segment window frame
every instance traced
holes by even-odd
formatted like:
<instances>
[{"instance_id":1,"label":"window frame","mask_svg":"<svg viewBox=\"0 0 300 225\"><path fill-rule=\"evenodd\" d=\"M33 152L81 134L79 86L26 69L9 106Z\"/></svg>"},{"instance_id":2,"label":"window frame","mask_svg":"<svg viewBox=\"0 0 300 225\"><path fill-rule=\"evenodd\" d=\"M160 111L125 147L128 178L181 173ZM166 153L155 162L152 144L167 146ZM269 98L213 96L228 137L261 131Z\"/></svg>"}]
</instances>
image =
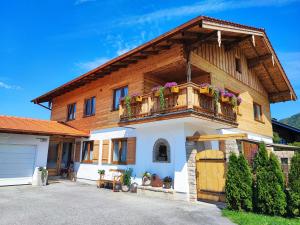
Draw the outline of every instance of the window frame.
<instances>
[{"instance_id":1,"label":"window frame","mask_svg":"<svg viewBox=\"0 0 300 225\"><path fill-rule=\"evenodd\" d=\"M112 143L111 152L111 164L118 165L127 165L127 162L128 158L127 160L128 148L128 138L114 138L116 139L111 139L111 145ZM122 142L125 141L126 141L126 161L121 161L121 157L120 157L122 154L121 149L122 151ZM114 151L115 141L118 141L119 142L118 157L118 161L114 161Z\"/></svg>"},{"instance_id":2,"label":"window frame","mask_svg":"<svg viewBox=\"0 0 300 225\"><path fill-rule=\"evenodd\" d=\"M70 121L77 119L76 118L76 101L75 103L71 103L67 105L67 119L65 120ZM74 112L70 114L69 115L70 110L69 110L71 106L73 106L73 110ZM70 115L73 114L73 118L70 118Z\"/></svg>"},{"instance_id":3,"label":"window frame","mask_svg":"<svg viewBox=\"0 0 300 225\"><path fill-rule=\"evenodd\" d=\"M81 159L80 163L81 161L81 163L92 164L93 162L93 157L92 159L90 158L91 154L91 148L93 153L94 149L94 141L83 141L82 144ZM88 159L84 160L83 158L85 143L89 144L88 145L87 149L87 153Z\"/></svg>"},{"instance_id":4,"label":"window frame","mask_svg":"<svg viewBox=\"0 0 300 225\"><path fill-rule=\"evenodd\" d=\"M152 162L155 163L171 163L171 150L169 142L166 139L160 138L156 140L153 146L153 157ZM157 157L157 149L158 151L157 147L161 144L164 144L166 147L167 159L168 160L164 161L157 160L156 155Z\"/></svg>"},{"instance_id":5,"label":"window frame","mask_svg":"<svg viewBox=\"0 0 300 225\"><path fill-rule=\"evenodd\" d=\"M127 87L127 95L129 90L128 85L126 85L124 86L113 89L113 100L112 111L118 111L119 109L120 101L119 99L119 103L117 107L118 108L115 108L116 100L116 94L118 90L121 90L121 93L120 98L124 97L125 95L126 97L125 91L122 90L125 90ZM124 96L122 96L122 91L124 94Z\"/></svg>"},{"instance_id":6,"label":"window frame","mask_svg":"<svg viewBox=\"0 0 300 225\"><path fill-rule=\"evenodd\" d=\"M254 120L258 122L262 122L263 124L263 116L262 105L259 104L255 102L253 102L253 112ZM257 118L256 115L257 114L256 111L256 106L258 106L260 110L260 118Z\"/></svg>"},{"instance_id":7,"label":"window frame","mask_svg":"<svg viewBox=\"0 0 300 225\"><path fill-rule=\"evenodd\" d=\"M242 69L241 58L236 56L235 59L235 71L241 74L242 74Z\"/></svg>"},{"instance_id":8,"label":"window frame","mask_svg":"<svg viewBox=\"0 0 300 225\"><path fill-rule=\"evenodd\" d=\"M84 100L84 106L83 117L88 117L95 116L96 112L96 98L94 95L93 97L87 98ZM87 105L89 101L91 105L90 106L90 112L92 113L88 114L87 113ZM92 104L92 103L94 99L94 104Z\"/></svg>"}]
</instances>

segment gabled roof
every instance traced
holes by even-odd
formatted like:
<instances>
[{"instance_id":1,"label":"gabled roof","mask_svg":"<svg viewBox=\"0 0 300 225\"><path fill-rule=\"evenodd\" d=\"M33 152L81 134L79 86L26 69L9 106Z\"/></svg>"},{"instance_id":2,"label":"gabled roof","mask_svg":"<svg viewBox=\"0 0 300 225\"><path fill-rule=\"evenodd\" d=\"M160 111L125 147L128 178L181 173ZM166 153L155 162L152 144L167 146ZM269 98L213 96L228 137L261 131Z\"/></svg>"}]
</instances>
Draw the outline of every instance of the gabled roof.
<instances>
[{"instance_id":1,"label":"gabled roof","mask_svg":"<svg viewBox=\"0 0 300 225\"><path fill-rule=\"evenodd\" d=\"M260 75L258 77L267 91L271 102L276 102L292 100L298 99L289 81L270 42L264 29L247 26L222 20L212 18L204 16L199 16L170 31L165 33L154 39L120 56L115 58L100 66L74 79L67 83L32 100L33 103L39 104L45 102L51 102L54 98L100 78L108 75L115 71L128 66L128 65L144 59L151 55L159 54L159 52L169 50L173 44L188 44L207 41L217 41L217 35L216 31L222 31L222 44L226 44L226 46L243 45L247 58L249 58L252 66L257 65L257 61L264 60L265 63L255 68L255 72ZM255 37L255 45L251 44L251 37ZM243 43L247 40L248 44Z\"/></svg>"},{"instance_id":2,"label":"gabled roof","mask_svg":"<svg viewBox=\"0 0 300 225\"><path fill-rule=\"evenodd\" d=\"M273 126L275 125L279 127L283 128L298 134L299 136L300 134L300 129L297 128L286 124L284 123L282 123L276 120L277 119L272 119L272 122Z\"/></svg>"},{"instance_id":3,"label":"gabled roof","mask_svg":"<svg viewBox=\"0 0 300 225\"><path fill-rule=\"evenodd\" d=\"M90 135L62 123L55 121L42 120L27 118L0 115L0 132L3 133L29 134L50 136L55 135L69 136L76 137L87 137Z\"/></svg>"}]
</instances>

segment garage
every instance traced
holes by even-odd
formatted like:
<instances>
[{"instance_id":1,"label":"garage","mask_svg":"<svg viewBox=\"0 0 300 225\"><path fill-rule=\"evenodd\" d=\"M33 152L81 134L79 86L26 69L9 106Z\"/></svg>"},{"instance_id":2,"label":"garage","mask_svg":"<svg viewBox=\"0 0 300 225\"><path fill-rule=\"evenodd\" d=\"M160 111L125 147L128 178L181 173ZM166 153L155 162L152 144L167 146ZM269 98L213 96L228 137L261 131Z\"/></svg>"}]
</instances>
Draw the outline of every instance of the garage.
<instances>
[{"instance_id":1,"label":"garage","mask_svg":"<svg viewBox=\"0 0 300 225\"><path fill-rule=\"evenodd\" d=\"M33 145L29 145L7 144L0 144L0 186L7 185L30 184L32 181L32 177L34 172L34 168L36 159L36 150L37 146Z\"/></svg>"}]
</instances>

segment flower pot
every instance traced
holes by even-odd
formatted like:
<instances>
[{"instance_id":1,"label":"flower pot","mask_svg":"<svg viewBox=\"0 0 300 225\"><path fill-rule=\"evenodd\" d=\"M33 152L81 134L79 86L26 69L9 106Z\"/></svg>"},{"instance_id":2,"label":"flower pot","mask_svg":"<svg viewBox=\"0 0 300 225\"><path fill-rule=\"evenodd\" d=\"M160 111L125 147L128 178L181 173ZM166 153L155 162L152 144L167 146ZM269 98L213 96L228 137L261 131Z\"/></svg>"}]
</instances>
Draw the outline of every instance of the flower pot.
<instances>
[{"instance_id":1,"label":"flower pot","mask_svg":"<svg viewBox=\"0 0 300 225\"><path fill-rule=\"evenodd\" d=\"M142 185L145 186L150 186L151 184L151 178L150 178L146 176L145 175L142 179Z\"/></svg>"},{"instance_id":2,"label":"flower pot","mask_svg":"<svg viewBox=\"0 0 300 225\"><path fill-rule=\"evenodd\" d=\"M37 167L34 172L34 173L32 181L32 185L35 186L45 186L47 185L48 177L48 172L47 170L45 174L44 175L43 177L43 173L44 172L40 171Z\"/></svg>"},{"instance_id":3,"label":"flower pot","mask_svg":"<svg viewBox=\"0 0 300 225\"><path fill-rule=\"evenodd\" d=\"M136 102L142 102L143 99L142 96L136 96L135 99Z\"/></svg>"},{"instance_id":4,"label":"flower pot","mask_svg":"<svg viewBox=\"0 0 300 225\"><path fill-rule=\"evenodd\" d=\"M160 91L158 90L159 91L155 91L154 94L155 97L159 97L160 95Z\"/></svg>"},{"instance_id":5,"label":"flower pot","mask_svg":"<svg viewBox=\"0 0 300 225\"><path fill-rule=\"evenodd\" d=\"M179 87L178 86L175 86L171 87L171 93L179 93Z\"/></svg>"},{"instance_id":6,"label":"flower pot","mask_svg":"<svg viewBox=\"0 0 300 225\"><path fill-rule=\"evenodd\" d=\"M230 97L227 97L221 96L221 102L226 103L228 103L230 99L228 98Z\"/></svg>"},{"instance_id":7,"label":"flower pot","mask_svg":"<svg viewBox=\"0 0 300 225\"><path fill-rule=\"evenodd\" d=\"M123 192L129 192L130 188L128 185L122 185L121 189L122 189Z\"/></svg>"},{"instance_id":8,"label":"flower pot","mask_svg":"<svg viewBox=\"0 0 300 225\"><path fill-rule=\"evenodd\" d=\"M209 87L207 86L205 87L200 87L199 91L201 95L202 94L209 94Z\"/></svg>"},{"instance_id":9,"label":"flower pot","mask_svg":"<svg viewBox=\"0 0 300 225\"><path fill-rule=\"evenodd\" d=\"M171 187L171 183L169 182L164 182L164 188L166 189L170 189Z\"/></svg>"}]
</instances>

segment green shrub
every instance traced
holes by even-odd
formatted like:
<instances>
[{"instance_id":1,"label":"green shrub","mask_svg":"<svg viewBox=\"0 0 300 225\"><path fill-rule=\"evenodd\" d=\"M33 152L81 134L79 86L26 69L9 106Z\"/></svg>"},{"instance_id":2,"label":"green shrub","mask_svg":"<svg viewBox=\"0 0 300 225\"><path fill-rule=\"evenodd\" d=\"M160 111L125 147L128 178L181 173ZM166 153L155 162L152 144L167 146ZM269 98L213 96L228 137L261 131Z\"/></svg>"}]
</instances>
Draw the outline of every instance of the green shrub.
<instances>
[{"instance_id":1,"label":"green shrub","mask_svg":"<svg viewBox=\"0 0 300 225\"><path fill-rule=\"evenodd\" d=\"M235 210L246 210L248 211L252 210L252 177L250 169L248 163L243 155L241 155L238 157L233 153L231 153L229 159L228 170L227 174L225 187L226 199L227 208Z\"/></svg>"},{"instance_id":2,"label":"green shrub","mask_svg":"<svg viewBox=\"0 0 300 225\"><path fill-rule=\"evenodd\" d=\"M240 198L240 194L239 190L240 186L240 182L238 170L239 165L238 161L238 157L233 153L231 153L229 157L228 170L226 176L225 190L226 198L226 204L228 209L236 210L240 210L241 209Z\"/></svg>"},{"instance_id":3,"label":"green shrub","mask_svg":"<svg viewBox=\"0 0 300 225\"><path fill-rule=\"evenodd\" d=\"M266 149L265 144L261 143L257 154L254 160L254 170L255 177L253 198L254 206L255 211L259 213L274 215L284 215L286 206L286 198L284 190L284 179L279 162L275 155L271 153L269 158Z\"/></svg>"},{"instance_id":4,"label":"green shrub","mask_svg":"<svg viewBox=\"0 0 300 225\"><path fill-rule=\"evenodd\" d=\"M288 195L288 210L292 216L300 216L300 153L296 153L293 157L291 161L291 167L289 173L289 180L288 184L290 189Z\"/></svg>"},{"instance_id":5,"label":"green shrub","mask_svg":"<svg viewBox=\"0 0 300 225\"><path fill-rule=\"evenodd\" d=\"M241 208L247 211L251 211L252 209L252 174L248 163L243 154L240 154L239 159L238 157L239 171L240 186L239 190L240 194Z\"/></svg>"}]
</instances>

